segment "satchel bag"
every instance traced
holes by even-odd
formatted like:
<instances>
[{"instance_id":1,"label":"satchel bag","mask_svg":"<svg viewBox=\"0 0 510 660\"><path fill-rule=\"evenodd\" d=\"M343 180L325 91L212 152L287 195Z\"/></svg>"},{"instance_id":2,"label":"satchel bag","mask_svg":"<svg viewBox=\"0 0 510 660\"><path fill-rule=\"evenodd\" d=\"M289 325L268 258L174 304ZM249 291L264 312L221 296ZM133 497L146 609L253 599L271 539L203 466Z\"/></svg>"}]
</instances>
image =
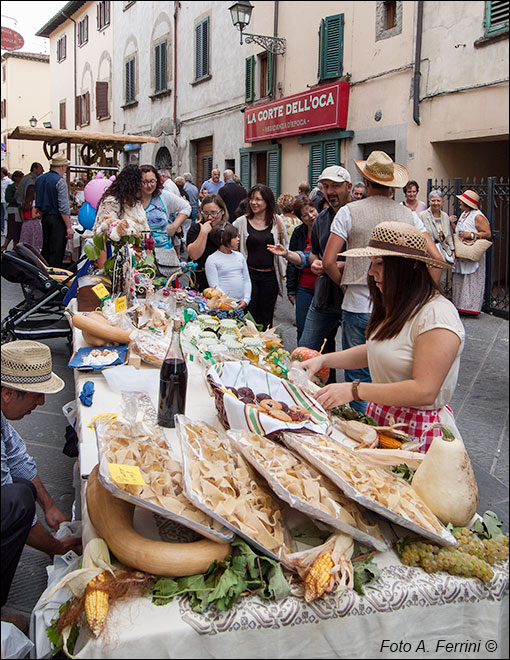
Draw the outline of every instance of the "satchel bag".
<instances>
[{"instance_id":1,"label":"satchel bag","mask_svg":"<svg viewBox=\"0 0 510 660\"><path fill-rule=\"evenodd\" d=\"M154 253L159 270L163 276L169 276L179 268L181 261L178 256L174 247L170 248L155 248Z\"/></svg>"},{"instance_id":2,"label":"satchel bag","mask_svg":"<svg viewBox=\"0 0 510 660\"><path fill-rule=\"evenodd\" d=\"M492 242L486 239L462 240L458 234L454 234L455 253L457 258L463 259L475 262L479 261L485 252L492 244Z\"/></svg>"}]
</instances>

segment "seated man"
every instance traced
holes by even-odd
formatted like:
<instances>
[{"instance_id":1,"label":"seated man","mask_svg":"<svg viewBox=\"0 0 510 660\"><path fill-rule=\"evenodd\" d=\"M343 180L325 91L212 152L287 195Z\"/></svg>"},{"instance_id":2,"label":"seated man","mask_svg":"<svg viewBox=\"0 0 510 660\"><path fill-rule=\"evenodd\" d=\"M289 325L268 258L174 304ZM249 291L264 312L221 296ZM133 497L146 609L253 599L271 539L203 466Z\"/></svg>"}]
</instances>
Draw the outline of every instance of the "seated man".
<instances>
[{"instance_id":1,"label":"seated man","mask_svg":"<svg viewBox=\"0 0 510 660\"><path fill-rule=\"evenodd\" d=\"M54 555L61 555L72 549L80 553L81 537L56 538L37 520L35 502L39 503L44 513L47 525L57 531L60 523L69 519L55 504L38 475L35 461L28 453L24 441L7 420L18 420L29 414L39 405L43 405L46 393L56 393L63 389L64 383L52 370L51 352L47 346L35 341L14 341L1 346L1 557L1 606L5 606L13 578L25 544L46 553L52 559ZM8 615L2 614L2 620L10 620Z\"/></svg>"}]
</instances>

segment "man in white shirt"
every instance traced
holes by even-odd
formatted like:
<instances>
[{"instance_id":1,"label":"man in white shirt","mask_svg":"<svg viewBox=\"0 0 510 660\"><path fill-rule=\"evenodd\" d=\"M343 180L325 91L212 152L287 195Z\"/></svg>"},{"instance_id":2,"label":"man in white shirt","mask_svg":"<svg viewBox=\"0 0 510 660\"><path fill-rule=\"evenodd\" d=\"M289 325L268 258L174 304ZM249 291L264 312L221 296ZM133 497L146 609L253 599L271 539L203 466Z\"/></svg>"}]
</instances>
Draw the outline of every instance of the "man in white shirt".
<instances>
[{"instance_id":1,"label":"man in white shirt","mask_svg":"<svg viewBox=\"0 0 510 660\"><path fill-rule=\"evenodd\" d=\"M340 208L331 225L331 234L325 249L322 262L326 272L333 281L344 289L344 296L342 304L342 349L365 343L365 334L371 312L371 305L367 279L369 260L348 258L344 265L338 267L337 256L347 242L349 249L367 246L372 230L379 223L385 221L405 222L415 226L426 235L429 256L442 262L441 256L419 217L404 206L389 198L389 188L402 188L409 179L409 173L405 167L395 162L384 152L373 151L366 161L354 161L357 167L363 175L368 197L350 203ZM345 381L352 382L356 380L370 382L370 375L368 369L345 370ZM363 413L366 406L365 402L351 402L351 406ZM439 280L442 272L438 269L433 269L431 275Z\"/></svg>"},{"instance_id":2,"label":"man in white shirt","mask_svg":"<svg viewBox=\"0 0 510 660\"><path fill-rule=\"evenodd\" d=\"M180 192L177 186L171 178L171 173L166 169L159 169L158 173L163 183L163 189L167 191L176 195L181 196Z\"/></svg>"}]
</instances>

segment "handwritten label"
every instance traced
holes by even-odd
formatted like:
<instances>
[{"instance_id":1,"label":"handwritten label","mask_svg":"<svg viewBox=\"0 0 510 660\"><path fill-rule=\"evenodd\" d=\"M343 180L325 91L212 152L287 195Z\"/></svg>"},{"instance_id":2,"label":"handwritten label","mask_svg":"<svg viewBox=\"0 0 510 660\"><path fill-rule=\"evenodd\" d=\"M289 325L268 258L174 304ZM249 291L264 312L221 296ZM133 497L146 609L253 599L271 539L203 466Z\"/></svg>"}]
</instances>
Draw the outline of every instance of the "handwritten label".
<instances>
[{"instance_id":1,"label":"handwritten label","mask_svg":"<svg viewBox=\"0 0 510 660\"><path fill-rule=\"evenodd\" d=\"M102 284L95 285L92 289L99 299L103 299L109 296L110 295L104 284L100 283Z\"/></svg>"},{"instance_id":2,"label":"handwritten label","mask_svg":"<svg viewBox=\"0 0 510 660\"><path fill-rule=\"evenodd\" d=\"M115 308L115 312L120 312L126 310L127 306L126 300L126 296L121 296L123 297L116 298L114 302Z\"/></svg>"},{"instance_id":3,"label":"handwritten label","mask_svg":"<svg viewBox=\"0 0 510 660\"><path fill-rule=\"evenodd\" d=\"M111 477L116 483L123 484L144 486L146 483L143 479L139 467L135 466L119 464L113 464L109 463L108 465Z\"/></svg>"}]
</instances>

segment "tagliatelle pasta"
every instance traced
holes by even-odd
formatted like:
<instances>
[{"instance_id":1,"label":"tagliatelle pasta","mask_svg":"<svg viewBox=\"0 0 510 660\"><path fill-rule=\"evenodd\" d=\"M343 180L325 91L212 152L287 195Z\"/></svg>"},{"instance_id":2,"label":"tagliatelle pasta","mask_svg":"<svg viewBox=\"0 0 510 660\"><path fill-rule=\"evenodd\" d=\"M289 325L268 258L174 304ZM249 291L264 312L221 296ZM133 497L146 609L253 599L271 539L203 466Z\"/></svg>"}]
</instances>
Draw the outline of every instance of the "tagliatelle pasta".
<instances>
[{"instance_id":1,"label":"tagliatelle pasta","mask_svg":"<svg viewBox=\"0 0 510 660\"><path fill-rule=\"evenodd\" d=\"M177 426L181 441L184 464L184 482L187 496L198 506L220 519L242 536L279 559L292 550L282 511L279 503L267 490L260 485L256 474L241 455L231 446L228 438L219 436L216 430L204 423L184 422L178 418Z\"/></svg>"},{"instance_id":2,"label":"tagliatelle pasta","mask_svg":"<svg viewBox=\"0 0 510 660\"><path fill-rule=\"evenodd\" d=\"M299 453L325 474L350 497L402 526L413 529L413 525L424 535L433 535L435 540L453 544L455 541L423 501L407 482L384 469L366 462L353 451L324 435L307 436L303 434L293 434L285 433L283 437L286 445Z\"/></svg>"},{"instance_id":3,"label":"tagliatelle pasta","mask_svg":"<svg viewBox=\"0 0 510 660\"><path fill-rule=\"evenodd\" d=\"M326 477L302 458L287 448L263 436L245 431L229 431L228 435L239 450L252 465L267 481L276 494L291 506L343 532L351 535L362 543L369 543L379 550L386 551L387 545L377 524L367 520L360 507Z\"/></svg>"},{"instance_id":4,"label":"tagliatelle pasta","mask_svg":"<svg viewBox=\"0 0 510 660\"><path fill-rule=\"evenodd\" d=\"M173 518L185 525L188 520L204 528L191 527L197 531L203 533L209 530L213 531L215 540L232 537L231 533L218 522L193 505L183 492L182 465L171 457L164 437L159 430L145 423L129 424L119 421L100 423L96 425L101 461L101 476L121 491L151 505L152 510L163 515L167 512L171 513ZM109 463L120 465L137 466L146 485L135 485L115 482L107 472Z\"/></svg>"}]
</instances>

